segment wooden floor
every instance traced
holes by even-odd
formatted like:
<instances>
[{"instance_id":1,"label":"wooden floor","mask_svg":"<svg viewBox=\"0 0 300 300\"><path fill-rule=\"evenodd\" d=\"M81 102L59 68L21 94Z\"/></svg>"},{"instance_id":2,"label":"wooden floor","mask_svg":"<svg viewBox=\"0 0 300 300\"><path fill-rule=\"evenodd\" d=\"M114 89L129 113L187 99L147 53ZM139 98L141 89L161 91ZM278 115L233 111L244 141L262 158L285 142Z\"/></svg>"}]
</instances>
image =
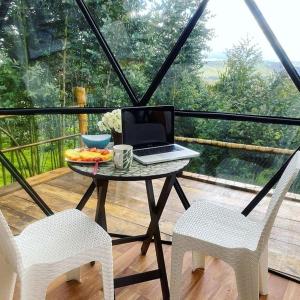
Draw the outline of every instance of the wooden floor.
<instances>
[{"instance_id":1,"label":"wooden floor","mask_svg":"<svg viewBox=\"0 0 300 300\"><path fill-rule=\"evenodd\" d=\"M206 258L206 267L205 272L198 270L192 273L191 266L191 253L187 253L184 258L183 270L182 299L189 300L230 300L237 299L237 294L234 274L232 269L228 265L221 261L210 257ZM81 268L82 275L80 283L74 281L66 282L64 275L57 279L49 286L46 300L96 300L103 299L103 294L100 270L100 265L97 264L93 267L86 265ZM128 275L137 272L154 269L156 267L154 249L152 244L147 255L143 256L139 255L141 243L133 243L131 244L114 246L114 272L115 276ZM127 287L116 289L116 299L123 300L155 300L162 299L159 280L156 280ZM300 300L300 285L298 284L270 274L269 279L269 284L270 288L268 297L261 295L260 300ZM171 246L165 246L164 250L168 274L170 270L170 262ZM19 300L19 290L17 286L14 300Z\"/></svg>"},{"instance_id":2,"label":"wooden floor","mask_svg":"<svg viewBox=\"0 0 300 300\"><path fill-rule=\"evenodd\" d=\"M128 234L143 234L150 221L146 197L144 182L113 182L109 184L108 194L107 211L109 231ZM269 266L300 276L300 203L289 201L285 201L280 211L271 235ZM206 299L227 300L236 299L236 288L232 269L220 260L208 258L206 262L206 271L191 273L190 252L185 256L184 271L184 281L182 289L184 299ZM90 183L90 179L81 176L70 172L67 167L31 178L30 182L46 202L54 211L58 211L75 206ZM18 233L28 224L43 217L43 214L23 191L16 184L0 189L0 208L7 219L14 233ZM190 201L208 199L241 211L253 196L252 194L210 184L184 179L179 180ZM99 265L94 267L86 266L82 267L83 279L81 284L74 282L64 283L64 277L59 278L49 287L47 299L100 299L101 291L101 283L98 275ZM140 246L139 242L125 245L114 246L114 257L115 275L131 274L138 271L149 270L156 266L153 246L147 256L143 257L139 255ZM161 299L159 280L136 285L131 287L117 289L117 299ZM260 299L300 299L300 285L270 274L270 295ZM173 191L161 219L161 230L164 239L171 239L173 225L184 210L176 194ZM84 210L89 215L93 218L96 202L94 194ZM169 271L171 246L165 246L165 255L168 273ZM266 202L256 210L253 217L258 218L263 216L262 212L267 208ZM160 180L155 180L154 184L156 196L164 183Z\"/></svg>"}]
</instances>

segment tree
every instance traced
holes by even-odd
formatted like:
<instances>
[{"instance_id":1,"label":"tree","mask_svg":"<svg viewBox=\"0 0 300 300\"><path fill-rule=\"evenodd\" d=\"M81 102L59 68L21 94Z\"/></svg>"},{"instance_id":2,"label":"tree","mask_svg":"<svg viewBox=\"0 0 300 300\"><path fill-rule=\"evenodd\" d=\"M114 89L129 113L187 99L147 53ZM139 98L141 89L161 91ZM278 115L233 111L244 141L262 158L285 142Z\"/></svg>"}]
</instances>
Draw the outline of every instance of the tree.
<instances>
[{"instance_id":1,"label":"tree","mask_svg":"<svg viewBox=\"0 0 300 300\"><path fill-rule=\"evenodd\" d=\"M237 113L262 114L267 109L270 97L269 79L264 78L264 76L257 71L257 67L261 60L261 55L259 50L249 39L241 40L241 41L231 49L227 51L227 58L224 71L220 75L218 81L208 86L210 100L206 109L209 111L220 111ZM276 143L276 133L269 127L262 131L258 123L247 122L204 120L198 121L196 133L199 137L231 142L238 142L248 144L265 145L274 146ZM217 168L221 165L226 157L229 162L232 152L227 149L211 149L205 148L202 154L204 158L203 162L206 167L205 172L216 176ZM256 156L249 153L240 153L238 156L243 160L260 165L265 164L265 160L259 160ZM254 176L249 169L245 176ZM234 157L231 158L233 164ZM236 168L231 169L236 171Z\"/></svg>"}]
</instances>

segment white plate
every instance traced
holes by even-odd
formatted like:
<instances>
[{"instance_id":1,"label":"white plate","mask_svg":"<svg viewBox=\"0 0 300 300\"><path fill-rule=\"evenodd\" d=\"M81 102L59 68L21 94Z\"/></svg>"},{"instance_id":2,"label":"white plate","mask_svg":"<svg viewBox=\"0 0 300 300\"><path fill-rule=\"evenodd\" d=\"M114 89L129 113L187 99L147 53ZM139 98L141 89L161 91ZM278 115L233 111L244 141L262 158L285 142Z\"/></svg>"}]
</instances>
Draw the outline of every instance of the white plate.
<instances>
[{"instance_id":1,"label":"white plate","mask_svg":"<svg viewBox=\"0 0 300 300\"><path fill-rule=\"evenodd\" d=\"M97 162L95 161L81 161L73 160L66 158L65 159L66 162L81 164L94 164ZM111 161L112 159L112 155L111 158L107 160L103 161L98 161L99 164ZM79 150L83 148L81 148L76 148L73 150ZM111 153L114 151L110 150L108 151Z\"/></svg>"},{"instance_id":2,"label":"white plate","mask_svg":"<svg viewBox=\"0 0 300 300\"><path fill-rule=\"evenodd\" d=\"M77 161L71 160L67 158L65 158L66 163L67 162L81 164L94 164L97 162L95 161ZM111 161L112 159L111 157L110 159L103 161L98 161L99 164Z\"/></svg>"}]
</instances>

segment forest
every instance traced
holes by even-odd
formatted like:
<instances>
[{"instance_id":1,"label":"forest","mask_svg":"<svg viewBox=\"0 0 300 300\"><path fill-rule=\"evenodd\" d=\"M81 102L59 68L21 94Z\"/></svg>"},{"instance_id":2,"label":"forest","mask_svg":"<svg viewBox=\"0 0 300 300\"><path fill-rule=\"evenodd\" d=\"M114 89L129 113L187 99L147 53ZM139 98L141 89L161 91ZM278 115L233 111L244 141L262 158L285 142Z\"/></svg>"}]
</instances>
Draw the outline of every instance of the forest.
<instances>
[{"instance_id":1,"label":"forest","mask_svg":"<svg viewBox=\"0 0 300 300\"><path fill-rule=\"evenodd\" d=\"M63 107L77 106L73 91L77 87L84 87L87 93L87 106L118 107L133 105L82 15L75 1L1 0L0 5L0 91L0 108ZM198 23L175 61L150 101L150 105L172 104L178 109L184 109L288 117L299 117L300 105L299 93L283 68L264 74L259 67L263 60L259 46L247 36L237 42L227 51L223 69L219 71L217 80L207 81L204 73L210 41L216 33L206 25L214 12L207 11ZM88 0L86 2L136 94L141 98L199 3L195 0L186 1L102 0ZM33 146L5 152L26 178L64 165L63 153L65 149L79 144L77 115L0 117L0 150L33 144ZM177 117L176 122L176 135L181 136L252 145L294 149L299 145L300 132L297 126L270 125L248 122L227 121ZM264 184L287 156L237 150L219 147L189 144L200 151L201 156L192 162L190 168L193 172L256 184ZM89 133L94 134L98 132L96 125L101 115L89 115ZM0 185L9 184L12 180L2 167L0 174ZM38 146L34 143L50 140L55 140ZM56 139L68 135L68 139Z\"/></svg>"}]
</instances>

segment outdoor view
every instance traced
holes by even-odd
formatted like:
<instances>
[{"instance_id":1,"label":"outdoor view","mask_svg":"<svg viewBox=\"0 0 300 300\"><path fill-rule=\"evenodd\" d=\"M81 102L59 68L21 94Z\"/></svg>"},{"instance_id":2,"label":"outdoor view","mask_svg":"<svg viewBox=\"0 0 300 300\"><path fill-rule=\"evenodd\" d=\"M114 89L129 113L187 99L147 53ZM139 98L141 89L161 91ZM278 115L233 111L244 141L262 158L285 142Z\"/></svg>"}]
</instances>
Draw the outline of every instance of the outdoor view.
<instances>
[{"instance_id":1,"label":"outdoor view","mask_svg":"<svg viewBox=\"0 0 300 300\"><path fill-rule=\"evenodd\" d=\"M151 104L172 104L179 109L214 111L276 116L299 117L299 94L243 1L235 0L230 1L212 0L190 37L151 100ZM8 11L0 21L0 106L6 108L53 107L77 106L75 87L83 87L87 93L87 106L117 107L131 104L130 100L74 1L46 1L1 1L1 11ZM200 1L135 1L86 1L136 94L141 98ZM0 145L3 150L29 144L33 146L7 152L25 175L33 175L56 167L63 164L62 150L75 140L78 144L78 116L38 116L32 117L0 117ZM297 127L274 125L265 125L247 122L234 122L200 119L188 119L178 118L176 124L176 134L180 136L253 145L295 149L298 144L299 131ZM201 149L202 157L190 167L193 171L263 185L284 159L285 155L275 155L209 146L192 145ZM300 69L299 47L291 35L280 35L282 43L292 54L295 66ZM266 15L274 25L282 8L272 3L273 14ZM89 133L97 133L96 123L100 116L89 116ZM297 10L296 1L289 1L287 14ZM272 1L257 1L267 12ZM0 184L8 184L11 179L2 172ZM286 17L284 32L289 32L290 18ZM36 142L54 140L54 141L36 146ZM216 168L222 164L222 173Z\"/></svg>"},{"instance_id":2,"label":"outdoor view","mask_svg":"<svg viewBox=\"0 0 300 300\"><path fill-rule=\"evenodd\" d=\"M75 1L0 0L0 108L26 108L71 107L82 105L78 96L79 90L87 95L87 107L119 107L132 105L130 99L84 18ZM300 94L275 54L244 2L240 0L210 0L206 10L173 64L150 100L151 105L173 104L177 109L300 118ZM291 152L300 145L300 132L298 126L277 125L248 122L176 117L176 135L181 143L198 150L201 154L199 158L193 160L187 171L229 181L263 186L278 169ZM87 0L86 3L125 74L137 97L141 99L190 18L199 5L200 0L122 0ZM80 145L79 119L77 115L39 115L33 116L0 116L0 148L26 178L64 166L64 150ZM300 7L300 2L293 0L280 1L256 0L259 6L296 68L300 73L300 45L296 37L298 24L295 24ZM284 246L271 246L274 257L288 251L292 260L296 261L300 241L290 238L289 231L299 227L295 220L285 223L291 212L287 212L287 219L282 219ZM92 114L88 116L88 134L100 133L97 124L102 115ZM0 186L8 185L14 180L4 168L0 165ZM300 180L291 188L293 192L300 193ZM290 267L289 274L300 275L300 270Z\"/></svg>"}]
</instances>

